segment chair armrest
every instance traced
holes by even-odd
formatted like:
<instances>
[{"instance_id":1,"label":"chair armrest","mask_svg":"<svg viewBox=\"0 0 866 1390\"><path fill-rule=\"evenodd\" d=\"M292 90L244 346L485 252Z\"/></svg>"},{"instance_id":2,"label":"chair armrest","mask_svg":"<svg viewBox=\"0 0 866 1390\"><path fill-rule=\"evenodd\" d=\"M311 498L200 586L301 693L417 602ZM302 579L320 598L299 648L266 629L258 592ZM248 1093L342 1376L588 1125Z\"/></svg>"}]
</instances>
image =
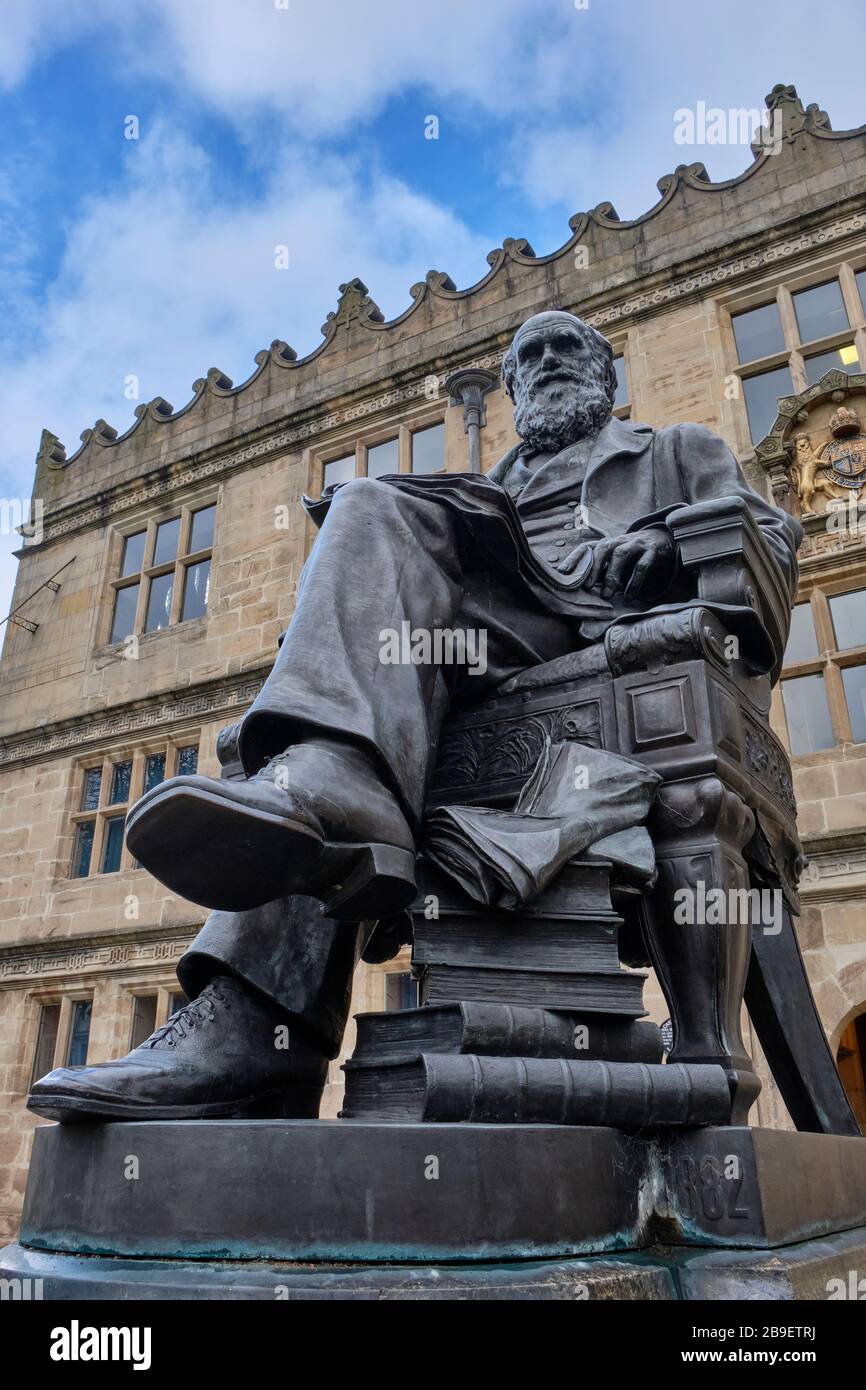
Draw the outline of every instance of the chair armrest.
<instances>
[{"instance_id":1,"label":"chair armrest","mask_svg":"<svg viewBox=\"0 0 866 1390\"><path fill-rule=\"evenodd\" d=\"M683 568L696 576L698 597L709 602L749 607L760 616L779 659L784 649L790 621L790 596L781 568L745 501L739 497L730 497L679 508L669 514L666 522L674 537Z\"/></svg>"},{"instance_id":2,"label":"chair armrest","mask_svg":"<svg viewBox=\"0 0 866 1390\"><path fill-rule=\"evenodd\" d=\"M680 611L654 614L627 623L613 624L604 635L604 648L607 665L615 677L642 671L656 674L673 665L697 659L706 660L720 669L730 672L731 665L725 654L725 644L728 632L718 616L706 608L691 606Z\"/></svg>"},{"instance_id":3,"label":"chair armrest","mask_svg":"<svg viewBox=\"0 0 866 1390\"><path fill-rule=\"evenodd\" d=\"M568 680L611 677L611 671L604 648L600 643L524 670L504 683L496 689L496 695L504 695L552 686Z\"/></svg>"}]
</instances>

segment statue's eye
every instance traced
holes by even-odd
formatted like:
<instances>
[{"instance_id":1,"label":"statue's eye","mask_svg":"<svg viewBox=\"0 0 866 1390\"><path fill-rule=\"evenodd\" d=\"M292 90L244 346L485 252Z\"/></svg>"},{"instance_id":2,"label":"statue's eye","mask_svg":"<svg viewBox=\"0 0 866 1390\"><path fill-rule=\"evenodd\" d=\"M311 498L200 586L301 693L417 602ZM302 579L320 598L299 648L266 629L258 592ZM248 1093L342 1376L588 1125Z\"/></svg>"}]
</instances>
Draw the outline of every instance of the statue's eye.
<instances>
[{"instance_id":1,"label":"statue's eye","mask_svg":"<svg viewBox=\"0 0 866 1390\"><path fill-rule=\"evenodd\" d=\"M564 353L579 351L581 345L580 341L571 334L564 334L558 336L555 341L555 346L558 351Z\"/></svg>"}]
</instances>

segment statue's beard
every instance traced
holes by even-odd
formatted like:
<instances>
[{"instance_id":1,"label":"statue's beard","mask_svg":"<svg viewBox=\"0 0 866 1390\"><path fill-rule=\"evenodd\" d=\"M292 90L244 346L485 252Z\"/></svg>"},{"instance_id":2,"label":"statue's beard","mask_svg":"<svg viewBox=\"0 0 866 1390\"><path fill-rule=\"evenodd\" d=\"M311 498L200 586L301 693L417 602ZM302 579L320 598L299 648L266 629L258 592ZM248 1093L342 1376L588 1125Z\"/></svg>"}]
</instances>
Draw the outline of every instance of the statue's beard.
<instances>
[{"instance_id":1,"label":"statue's beard","mask_svg":"<svg viewBox=\"0 0 866 1390\"><path fill-rule=\"evenodd\" d=\"M515 392L515 427L521 438L536 452L554 453L587 436L597 433L611 415L611 404L606 389L598 382L585 379L565 379L559 377L542 385L517 386Z\"/></svg>"}]
</instances>

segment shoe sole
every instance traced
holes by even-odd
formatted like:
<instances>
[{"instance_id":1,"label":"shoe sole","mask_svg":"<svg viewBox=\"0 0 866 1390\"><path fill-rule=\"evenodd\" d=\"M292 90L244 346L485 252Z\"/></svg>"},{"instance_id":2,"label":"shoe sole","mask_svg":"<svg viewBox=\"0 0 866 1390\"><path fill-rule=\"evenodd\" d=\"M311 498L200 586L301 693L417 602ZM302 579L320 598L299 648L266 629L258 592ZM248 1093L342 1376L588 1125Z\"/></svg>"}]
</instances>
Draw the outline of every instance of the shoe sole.
<instances>
[{"instance_id":1,"label":"shoe sole","mask_svg":"<svg viewBox=\"0 0 866 1390\"><path fill-rule=\"evenodd\" d=\"M204 789L186 788L150 798L138 813L134 807L126 821L126 838L130 851L160 882L189 900L212 909L243 911L291 894L318 897L325 913L338 920L357 921L395 915L416 897L414 852L387 844L357 844L323 841L304 825L285 816L241 806ZM195 844L177 842L178 802L188 804L187 821L195 833Z\"/></svg>"},{"instance_id":2,"label":"shoe sole","mask_svg":"<svg viewBox=\"0 0 866 1390\"><path fill-rule=\"evenodd\" d=\"M83 1123L218 1119L317 1119L323 1090L315 1086L296 1086L232 1101L204 1103L196 1105L153 1106L111 1101L85 1096L29 1094L26 1105L38 1115L62 1123Z\"/></svg>"}]
</instances>

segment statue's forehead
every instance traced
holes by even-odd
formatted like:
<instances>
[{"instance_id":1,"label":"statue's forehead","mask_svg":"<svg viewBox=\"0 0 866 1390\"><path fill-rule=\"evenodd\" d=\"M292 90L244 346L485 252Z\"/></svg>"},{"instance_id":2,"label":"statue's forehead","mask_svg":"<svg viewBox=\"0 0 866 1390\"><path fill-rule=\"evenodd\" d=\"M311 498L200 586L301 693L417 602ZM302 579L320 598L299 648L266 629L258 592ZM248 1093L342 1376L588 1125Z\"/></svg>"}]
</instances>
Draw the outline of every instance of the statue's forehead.
<instances>
[{"instance_id":1,"label":"statue's forehead","mask_svg":"<svg viewBox=\"0 0 866 1390\"><path fill-rule=\"evenodd\" d=\"M527 319L518 329L513 340L515 346L526 337L552 331L556 329L569 328L581 334L586 332L586 326L583 321L576 316L564 311L547 311Z\"/></svg>"}]
</instances>

